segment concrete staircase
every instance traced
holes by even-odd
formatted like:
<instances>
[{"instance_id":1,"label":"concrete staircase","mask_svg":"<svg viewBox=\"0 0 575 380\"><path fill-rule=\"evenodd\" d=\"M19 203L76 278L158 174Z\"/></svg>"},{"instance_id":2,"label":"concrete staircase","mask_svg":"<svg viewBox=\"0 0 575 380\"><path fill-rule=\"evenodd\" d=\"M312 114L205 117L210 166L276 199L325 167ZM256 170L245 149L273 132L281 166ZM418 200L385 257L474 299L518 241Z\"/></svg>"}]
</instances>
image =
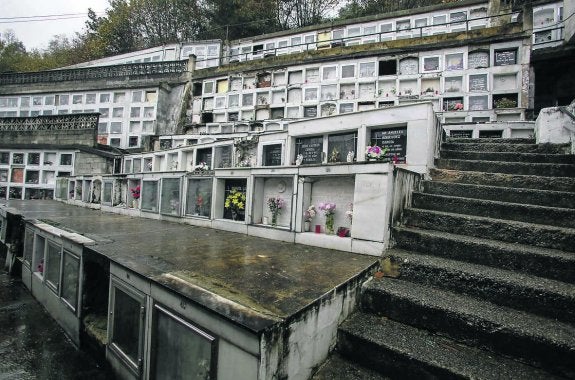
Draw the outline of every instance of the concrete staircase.
<instances>
[{"instance_id":1,"label":"concrete staircase","mask_svg":"<svg viewBox=\"0 0 575 380\"><path fill-rule=\"evenodd\" d=\"M384 253L382 277L371 279L364 287L359 311L341 325L338 334L337 354L316 375L316 379L347 378L343 369L340 376L330 376L326 368L348 368L361 379L361 370L367 370L365 378L431 378L524 379L575 378L575 156L563 154L564 146L538 145L527 139L452 139L442 145L441 156L431 173L432 181L424 181L422 190L413 194L412 207L405 210L402 225L393 228L396 247Z\"/></svg>"}]
</instances>

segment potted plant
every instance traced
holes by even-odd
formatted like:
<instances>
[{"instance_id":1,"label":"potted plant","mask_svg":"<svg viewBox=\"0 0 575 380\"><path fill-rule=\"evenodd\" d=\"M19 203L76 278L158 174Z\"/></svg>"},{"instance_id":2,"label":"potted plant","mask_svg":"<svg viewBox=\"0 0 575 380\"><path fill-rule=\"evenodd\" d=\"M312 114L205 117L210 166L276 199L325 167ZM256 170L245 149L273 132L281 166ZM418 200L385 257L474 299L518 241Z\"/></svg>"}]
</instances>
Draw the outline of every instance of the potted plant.
<instances>
[{"instance_id":1,"label":"potted plant","mask_svg":"<svg viewBox=\"0 0 575 380\"><path fill-rule=\"evenodd\" d=\"M425 95L430 96L432 96L433 95L435 90L434 89L433 87L427 87L425 91Z\"/></svg>"}]
</instances>

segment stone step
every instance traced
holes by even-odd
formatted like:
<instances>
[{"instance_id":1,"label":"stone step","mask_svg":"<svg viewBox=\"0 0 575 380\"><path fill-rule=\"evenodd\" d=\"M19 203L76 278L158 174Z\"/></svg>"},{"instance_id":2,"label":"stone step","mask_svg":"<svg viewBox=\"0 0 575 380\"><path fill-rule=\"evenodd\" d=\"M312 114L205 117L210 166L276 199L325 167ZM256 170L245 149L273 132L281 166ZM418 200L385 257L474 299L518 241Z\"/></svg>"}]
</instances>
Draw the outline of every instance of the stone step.
<instances>
[{"instance_id":1,"label":"stone step","mask_svg":"<svg viewBox=\"0 0 575 380\"><path fill-rule=\"evenodd\" d=\"M453 142L441 143L441 150L473 151L484 152L505 152L528 153L557 154L565 154L569 153L568 145L552 144L512 144L490 143L485 143L477 142L477 140L471 140L466 143L460 142L455 143Z\"/></svg>"},{"instance_id":2,"label":"stone step","mask_svg":"<svg viewBox=\"0 0 575 380\"><path fill-rule=\"evenodd\" d=\"M466 151L454 150L448 150L442 149L440 153L441 158L446 159L476 160L487 161L515 162L532 163L552 163L575 164L575 155L565 154L551 154L529 153L503 152Z\"/></svg>"},{"instance_id":3,"label":"stone step","mask_svg":"<svg viewBox=\"0 0 575 380\"><path fill-rule=\"evenodd\" d=\"M422 184L425 193L443 195L449 195L459 197L466 197L478 199L492 200L504 202L516 202L526 204L565 208L575 209L575 192L564 192L544 190L520 188L491 186L471 184L435 181L423 181Z\"/></svg>"},{"instance_id":4,"label":"stone step","mask_svg":"<svg viewBox=\"0 0 575 380\"><path fill-rule=\"evenodd\" d=\"M426 253L431 255L521 272L565 282L575 283L575 254L563 251L532 246L453 234L447 232L405 227L395 227L392 232L397 248Z\"/></svg>"},{"instance_id":5,"label":"stone step","mask_svg":"<svg viewBox=\"0 0 575 380\"><path fill-rule=\"evenodd\" d=\"M482 145L489 144L507 145L526 144L535 144L535 139L529 138L483 138L479 139L461 138L452 138L448 137L446 141L447 143L470 144L478 144Z\"/></svg>"},{"instance_id":6,"label":"stone step","mask_svg":"<svg viewBox=\"0 0 575 380\"><path fill-rule=\"evenodd\" d=\"M412 196L412 207L422 209L432 210L488 217L498 219L512 220L560 227L575 228L575 209L553 207L506 202L431 194L418 192L414 192Z\"/></svg>"},{"instance_id":7,"label":"stone step","mask_svg":"<svg viewBox=\"0 0 575 380\"><path fill-rule=\"evenodd\" d=\"M565 228L520 222L488 218L484 217L456 214L437 211L408 208L404 210L404 224L411 227L448 232L456 234L478 237L512 243L517 243L561 250L571 252L575 251L575 229Z\"/></svg>"},{"instance_id":8,"label":"stone step","mask_svg":"<svg viewBox=\"0 0 575 380\"><path fill-rule=\"evenodd\" d=\"M539 163L528 163L492 161L472 160L446 159L441 158L436 160L436 166L440 169L446 169L468 171L472 171L526 175L531 175L549 177L575 177L575 165L565 164Z\"/></svg>"},{"instance_id":9,"label":"stone step","mask_svg":"<svg viewBox=\"0 0 575 380\"><path fill-rule=\"evenodd\" d=\"M379 313L402 323L440 333L471 346L488 348L503 355L520 358L530 364L562 376L574 378L575 374L575 327L571 325L491 303L468 296L419 284L384 277L367 283L364 287L364 292L361 298L361 306L365 312Z\"/></svg>"},{"instance_id":10,"label":"stone step","mask_svg":"<svg viewBox=\"0 0 575 380\"><path fill-rule=\"evenodd\" d=\"M575 324L575 285L522 273L434 256L398 249L394 249L384 252L384 258L388 259L400 279L466 294L492 302L496 304L514 308L571 324Z\"/></svg>"},{"instance_id":11,"label":"stone step","mask_svg":"<svg viewBox=\"0 0 575 380\"><path fill-rule=\"evenodd\" d=\"M575 178L571 177L546 177L530 175L523 175L499 173L487 173L476 171L468 171L441 169L430 169L430 177L435 181L464 183L469 184L484 185L502 187L509 187L535 189L544 190L575 193Z\"/></svg>"},{"instance_id":12,"label":"stone step","mask_svg":"<svg viewBox=\"0 0 575 380\"><path fill-rule=\"evenodd\" d=\"M371 369L361 366L354 361L350 361L335 352L325 361L316 373L312 376L311 380L387 380L389 378Z\"/></svg>"},{"instance_id":13,"label":"stone step","mask_svg":"<svg viewBox=\"0 0 575 380\"><path fill-rule=\"evenodd\" d=\"M442 378L455 379L552 379L556 377L547 372L478 348L465 345L445 337L383 317L359 311L343 323L338 331L338 350L353 361L377 370L383 374L395 379L433 379Z\"/></svg>"}]
</instances>

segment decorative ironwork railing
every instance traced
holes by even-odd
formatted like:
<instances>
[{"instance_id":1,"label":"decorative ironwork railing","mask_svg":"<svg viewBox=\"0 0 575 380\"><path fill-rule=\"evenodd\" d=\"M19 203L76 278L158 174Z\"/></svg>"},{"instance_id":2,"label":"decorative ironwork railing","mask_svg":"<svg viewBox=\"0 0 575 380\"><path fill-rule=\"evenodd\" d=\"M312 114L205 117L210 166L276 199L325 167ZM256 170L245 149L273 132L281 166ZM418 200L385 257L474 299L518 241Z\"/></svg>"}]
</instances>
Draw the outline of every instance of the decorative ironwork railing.
<instances>
[{"instance_id":1,"label":"decorative ironwork railing","mask_svg":"<svg viewBox=\"0 0 575 380\"><path fill-rule=\"evenodd\" d=\"M0 85L21 84L27 84L47 82L73 81L94 80L131 76L179 74L187 71L187 60L181 61L173 61L142 63L136 63L120 65L91 67L33 72L5 73L0 73Z\"/></svg>"},{"instance_id":2,"label":"decorative ironwork railing","mask_svg":"<svg viewBox=\"0 0 575 380\"><path fill-rule=\"evenodd\" d=\"M0 132L19 132L42 131L69 130L84 130L91 129L96 130L100 114L94 113L88 114L57 115L51 116L22 117L0 118Z\"/></svg>"}]
</instances>

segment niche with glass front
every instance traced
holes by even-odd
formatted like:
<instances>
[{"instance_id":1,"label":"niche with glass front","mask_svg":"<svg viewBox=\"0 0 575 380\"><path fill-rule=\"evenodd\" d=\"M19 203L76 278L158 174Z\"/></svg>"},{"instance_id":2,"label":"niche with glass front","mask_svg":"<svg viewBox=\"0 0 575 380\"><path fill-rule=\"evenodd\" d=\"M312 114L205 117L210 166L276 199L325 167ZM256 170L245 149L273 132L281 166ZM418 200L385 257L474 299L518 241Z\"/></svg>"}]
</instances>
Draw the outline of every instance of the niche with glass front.
<instances>
[{"instance_id":1,"label":"niche with glass front","mask_svg":"<svg viewBox=\"0 0 575 380\"><path fill-rule=\"evenodd\" d=\"M110 303L111 307L109 321L109 348L135 373L139 373L143 360L144 324L145 318L145 299L144 295L121 284L115 280L112 280L111 297Z\"/></svg>"},{"instance_id":2,"label":"niche with glass front","mask_svg":"<svg viewBox=\"0 0 575 380\"><path fill-rule=\"evenodd\" d=\"M247 183L247 179L225 179L224 196L224 211L223 215L224 219L230 219L236 221L245 221L245 216Z\"/></svg>"},{"instance_id":3,"label":"niche with glass front","mask_svg":"<svg viewBox=\"0 0 575 380\"><path fill-rule=\"evenodd\" d=\"M211 218L212 188L213 182L211 178L206 178L198 179L189 177L188 182L186 198L186 215L206 217Z\"/></svg>"},{"instance_id":4,"label":"niche with glass front","mask_svg":"<svg viewBox=\"0 0 575 380\"><path fill-rule=\"evenodd\" d=\"M338 134L330 135L328 137L328 142L327 159L329 163L353 162L355 158L357 142L357 135L354 131L353 133Z\"/></svg>"},{"instance_id":5,"label":"niche with glass front","mask_svg":"<svg viewBox=\"0 0 575 380\"><path fill-rule=\"evenodd\" d=\"M157 180L144 180L142 184L141 197L141 208L143 211L158 212L159 190L159 184Z\"/></svg>"},{"instance_id":6,"label":"niche with glass front","mask_svg":"<svg viewBox=\"0 0 575 380\"><path fill-rule=\"evenodd\" d=\"M46 255L46 261L44 270L45 272L45 280L49 288L53 290L57 293L59 292L60 280L61 253L61 247L50 241L48 241Z\"/></svg>"},{"instance_id":7,"label":"niche with glass front","mask_svg":"<svg viewBox=\"0 0 575 380\"><path fill-rule=\"evenodd\" d=\"M216 377L217 369L217 341L215 336L194 325L166 308L156 304L154 307L153 320L151 360L151 366L150 377L157 379L182 379L186 378L203 379L212 379Z\"/></svg>"},{"instance_id":8,"label":"niche with glass front","mask_svg":"<svg viewBox=\"0 0 575 380\"><path fill-rule=\"evenodd\" d=\"M79 257L68 251L64 250L62 257L62 274L61 297L70 308L75 312L78 304L79 271L80 265L80 261Z\"/></svg>"},{"instance_id":9,"label":"niche with glass front","mask_svg":"<svg viewBox=\"0 0 575 380\"><path fill-rule=\"evenodd\" d=\"M180 210L181 200L181 182L180 178L162 178L161 204L161 208L160 212L165 215L179 216L181 212Z\"/></svg>"}]
</instances>

